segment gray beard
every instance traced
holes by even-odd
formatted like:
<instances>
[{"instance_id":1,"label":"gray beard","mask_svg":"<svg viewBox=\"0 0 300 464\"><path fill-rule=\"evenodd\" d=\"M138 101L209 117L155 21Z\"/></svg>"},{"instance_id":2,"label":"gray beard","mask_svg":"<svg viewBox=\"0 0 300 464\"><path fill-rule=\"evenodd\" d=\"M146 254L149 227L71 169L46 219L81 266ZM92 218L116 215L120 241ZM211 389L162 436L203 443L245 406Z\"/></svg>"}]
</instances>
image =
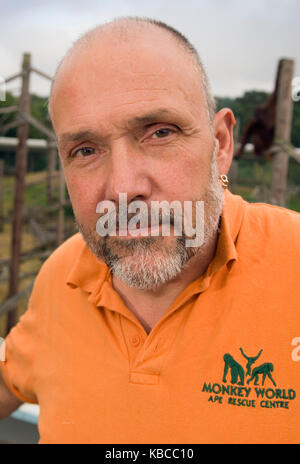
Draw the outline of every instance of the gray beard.
<instances>
[{"instance_id":1,"label":"gray beard","mask_svg":"<svg viewBox=\"0 0 300 464\"><path fill-rule=\"evenodd\" d=\"M76 221L77 226L89 248L97 258L103 260L110 270L112 274L129 286L142 290L155 290L160 286L176 278L188 265L191 258L195 256L204 256L214 239L217 232L223 204L223 191L218 178L216 158L214 151L211 167L211 180L203 198L205 211L204 238L203 244L199 247L185 247L185 236L173 237L166 245L164 237L121 238L108 236L104 237L99 236L96 231L86 227Z\"/></svg>"}]
</instances>

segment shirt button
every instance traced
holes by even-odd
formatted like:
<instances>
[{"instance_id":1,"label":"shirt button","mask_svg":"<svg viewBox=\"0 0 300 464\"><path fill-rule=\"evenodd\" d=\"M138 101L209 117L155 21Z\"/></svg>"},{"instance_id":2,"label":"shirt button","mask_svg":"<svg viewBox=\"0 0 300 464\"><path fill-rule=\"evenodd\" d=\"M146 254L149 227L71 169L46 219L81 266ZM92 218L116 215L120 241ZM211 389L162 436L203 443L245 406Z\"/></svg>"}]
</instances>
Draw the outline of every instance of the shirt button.
<instances>
[{"instance_id":1,"label":"shirt button","mask_svg":"<svg viewBox=\"0 0 300 464\"><path fill-rule=\"evenodd\" d=\"M139 345L141 342L141 338L137 333L136 335L132 336L130 340L131 344L135 347L139 346Z\"/></svg>"}]
</instances>

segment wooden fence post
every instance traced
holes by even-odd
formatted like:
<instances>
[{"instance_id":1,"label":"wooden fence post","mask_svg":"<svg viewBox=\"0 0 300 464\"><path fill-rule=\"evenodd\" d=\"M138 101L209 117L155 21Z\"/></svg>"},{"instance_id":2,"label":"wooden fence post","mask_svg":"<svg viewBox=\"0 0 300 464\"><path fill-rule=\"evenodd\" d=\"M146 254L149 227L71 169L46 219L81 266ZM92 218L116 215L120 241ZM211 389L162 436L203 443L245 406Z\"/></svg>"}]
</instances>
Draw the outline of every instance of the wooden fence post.
<instances>
[{"instance_id":1,"label":"wooden fence post","mask_svg":"<svg viewBox=\"0 0 300 464\"><path fill-rule=\"evenodd\" d=\"M228 175L228 176L230 183L230 187L229 185L230 190L232 193L236 193L236 188L238 176L238 161L234 159L233 158ZM236 124L234 128L234 134L233 132L234 140L234 151L233 156L234 156L237 149L240 133L240 120L238 117L236 120Z\"/></svg>"},{"instance_id":2,"label":"wooden fence post","mask_svg":"<svg viewBox=\"0 0 300 464\"><path fill-rule=\"evenodd\" d=\"M23 216L24 200L25 180L27 168L27 162L28 154L27 141L29 134L29 127L28 122L24 120L20 120L17 133L18 139L18 146L16 152L16 161L15 192L12 231L11 255L10 272L8 299L18 292L19 275L19 271L21 250L22 238ZM30 71L30 54L26 53L23 55L22 72L22 87L19 106L19 113L30 113L30 95L29 91ZM6 332L8 333L12 327L16 324L16 307L8 313Z\"/></svg>"},{"instance_id":3,"label":"wooden fence post","mask_svg":"<svg viewBox=\"0 0 300 464\"><path fill-rule=\"evenodd\" d=\"M292 114L293 104L291 92L291 86L294 70L294 61L290 59L283 59L281 71L279 78L279 85L276 109L276 119L274 140L274 144L279 147L274 156L272 162L272 174L270 198L270 203L276 205L285 206L285 195L286 191L289 157L284 145L290 143Z\"/></svg>"},{"instance_id":4,"label":"wooden fence post","mask_svg":"<svg viewBox=\"0 0 300 464\"><path fill-rule=\"evenodd\" d=\"M64 221L65 215L64 211L65 201L65 182L64 173L62 165L61 160L59 160L59 202L58 219L57 240L59 246L64 240Z\"/></svg>"},{"instance_id":5,"label":"wooden fence post","mask_svg":"<svg viewBox=\"0 0 300 464\"><path fill-rule=\"evenodd\" d=\"M51 203L54 199L55 173L56 169L57 153L56 143L50 140L48 142L46 157L47 155L47 181L46 179L47 185L47 200L48 204L52 204Z\"/></svg>"},{"instance_id":6,"label":"wooden fence post","mask_svg":"<svg viewBox=\"0 0 300 464\"><path fill-rule=\"evenodd\" d=\"M4 228L4 160L1 159L0 162L0 232L3 232Z\"/></svg>"}]
</instances>

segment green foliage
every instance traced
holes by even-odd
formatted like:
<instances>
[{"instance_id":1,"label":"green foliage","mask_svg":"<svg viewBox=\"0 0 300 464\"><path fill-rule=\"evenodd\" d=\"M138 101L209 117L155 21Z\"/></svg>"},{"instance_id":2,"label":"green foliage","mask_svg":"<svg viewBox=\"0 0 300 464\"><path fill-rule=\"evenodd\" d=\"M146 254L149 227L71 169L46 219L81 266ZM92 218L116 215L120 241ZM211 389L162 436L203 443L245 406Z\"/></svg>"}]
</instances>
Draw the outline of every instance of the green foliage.
<instances>
[{"instance_id":1,"label":"green foliage","mask_svg":"<svg viewBox=\"0 0 300 464\"><path fill-rule=\"evenodd\" d=\"M4 101L0 101L0 108L13 106L17 106L18 105L19 99L13 95L9 92L6 92L6 100ZM16 116L16 112L12 112L14 113L4 114L6 115L0 115L0 127L15 120ZM5 133L5 136L12 137L16 137L16 133L17 129L15 128L11 129Z\"/></svg>"},{"instance_id":2,"label":"green foliage","mask_svg":"<svg viewBox=\"0 0 300 464\"><path fill-rule=\"evenodd\" d=\"M47 103L47 99L33 94L30 101L31 110L31 115L49 129L51 129L51 123L48 114ZM29 153L28 158L28 172L45 170L46 166L46 162L44 153L39 154L33 153ZM0 108L4 107L15 106L19 105L19 98L14 96L10 92L6 92L6 102L0 102ZM15 163L15 151L1 152L1 157L4 158L6 167L13 167ZM0 115L0 127L16 119L17 113L15 112L10 114ZM30 125L29 137L34 139L45 138L45 135L41 133L38 129ZM17 128L13 128L6 132L4 136L11 137L17 137Z\"/></svg>"},{"instance_id":3,"label":"green foliage","mask_svg":"<svg viewBox=\"0 0 300 464\"><path fill-rule=\"evenodd\" d=\"M48 128L51 129L51 124L48 113L47 104L47 99L35 95L31 95L31 112L32 116ZM33 138L45 138L45 135L43 134L37 129L33 127L30 127L30 137Z\"/></svg>"},{"instance_id":4,"label":"green foliage","mask_svg":"<svg viewBox=\"0 0 300 464\"><path fill-rule=\"evenodd\" d=\"M45 182L43 183L39 183L31 185L28 186L25 190L25 205L34 205L47 207L46 187L46 183Z\"/></svg>"},{"instance_id":5,"label":"green foliage","mask_svg":"<svg viewBox=\"0 0 300 464\"><path fill-rule=\"evenodd\" d=\"M290 159L289 164L288 179L288 183L300 186L300 163L291 158Z\"/></svg>"},{"instance_id":6,"label":"green foliage","mask_svg":"<svg viewBox=\"0 0 300 464\"><path fill-rule=\"evenodd\" d=\"M300 213L300 200L299 196L295 195L290 198L287 203L287 208L288 208L292 210L296 211Z\"/></svg>"},{"instance_id":7,"label":"green foliage","mask_svg":"<svg viewBox=\"0 0 300 464\"><path fill-rule=\"evenodd\" d=\"M294 103L293 115L292 126L292 138L291 136L292 144L296 147L300 147L300 101Z\"/></svg>"},{"instance_id":8,"label":"green foliage","mask_svg":"<svg viewBox=\"0 0 300 464\"><path fill-rule=\"evenodd\" d=\"M239 194L246 200L250 202L254 202L258 201L255 191L261 184L263 178L266 189L269 189L271 184L271 162L263 160L258 160L254 162L250 160L242 159L238 163L238 172L237 181L238 185L235 190L235 193ZM255 107L259 106L264 104L269 96L266 92L253 90L245 92L243 96L236 98L217 98L218 109L225 107L232 109L233 113L240 123L240 131L239 136L240 138L246 125L253 115ZM295 102L293 106L293 112L291 142L296 147L300 147L300 102ZM290 157L288 176L288 192L300 186L300 164ZM299 193L291 194L287 194L287 207L293 210L300 212L300 197Z\"/></svg>"},{"instance_id":9,"label":"green foliage","mask_svg":"<svg viewBox=\"0 0 300 464\"><path fill-rule=\"evenodd\" d=\"M243 96L235 98L221 97L217 97L217 106L218 110L222 108L227 107L231 109L236 117L240 122L240 135L242 134L245 127L253 115L255 107L262 105L266 102L269 94L263 91L252 90L245 92ZM300 147L300 102L295 102L293 106L292 132L291 139L292 144L296 147Z\"/></svg>"},{"instance_id":10,"label":"green foliage","mask_svg":"<svg viewBox=\"0 0 300 464\"><path fill-rule=\"evenodd\" d=\"M45 98L32 94L30 100L30 107L31 115L36 119L47 127L51 129L51 123L48 115L47 104L47 98ZM5 107L14 106L19 104L19 98L14 96L10 92L6 92L6 101L0 103L0 108ZM14 120L16 116L16 112L5 115L0 115L0 126L5 124ZM30 130L29 135L30 138L36 138L36 139L45 137L41 132L34 127L30 126ZM4 135L10 137L16 137L17 133L17 129L15 128L10 130Z\"/></svg>"}]
</instances>

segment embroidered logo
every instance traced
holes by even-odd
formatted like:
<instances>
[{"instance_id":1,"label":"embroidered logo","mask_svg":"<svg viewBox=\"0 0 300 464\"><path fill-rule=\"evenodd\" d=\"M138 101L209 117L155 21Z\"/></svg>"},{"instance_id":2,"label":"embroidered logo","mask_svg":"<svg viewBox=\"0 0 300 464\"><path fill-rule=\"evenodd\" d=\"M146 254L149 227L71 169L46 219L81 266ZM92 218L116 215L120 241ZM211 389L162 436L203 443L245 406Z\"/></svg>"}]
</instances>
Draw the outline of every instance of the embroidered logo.
<instances>
[{"instance_id":1,"label":"embroidered logo","mask_svg":"<svg viewBox=\"0 0 300 464\"><path fill-rule=\"evenodd\" d=\"M227 353L223 356L224 364L222 383L212 383L204 382L202 392L210 393L208 401L221 404L227 403L235 406L258 407L270 409L275 408L290 409L290 404L296 397L296 391L292 389L279 388L275 380L274 367L273 363L268 360L257 366L254 366L258 359L261 358L263 352L262 348L255 356L250 356L240 347L241 356L246 360L245 367L235 359L231 354Z\"/></svg>"}]
</instances>

